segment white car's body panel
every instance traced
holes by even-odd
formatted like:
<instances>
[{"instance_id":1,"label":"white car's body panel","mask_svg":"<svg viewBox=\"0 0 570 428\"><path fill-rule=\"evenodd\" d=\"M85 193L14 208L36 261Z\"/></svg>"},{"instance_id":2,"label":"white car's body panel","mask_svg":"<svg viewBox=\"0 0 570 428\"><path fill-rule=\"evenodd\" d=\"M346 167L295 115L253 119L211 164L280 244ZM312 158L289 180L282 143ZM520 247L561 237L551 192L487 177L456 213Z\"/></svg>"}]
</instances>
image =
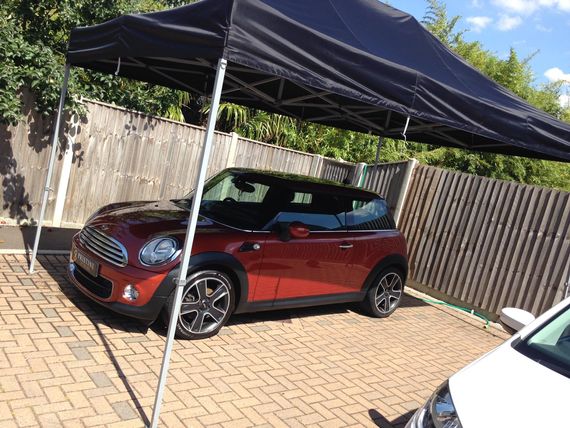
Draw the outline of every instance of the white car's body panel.
<instances>
[{"instance_id":1,"label":"white car's body panel","mask_svg":"<svg viewBox=\"0 0 570 428\"><path fill-rule=\"evenodd\" d=\"M513 348L513 342L523 340L552 319L557 314L570 305L569 297L525 327L504 343L450 377L449 388L457 414L464 428L501 427L534 428L540 427L557 428L570 428L570 415L568 408L570 393L570 379L531 359ZM419 426L423 408L409 422L408 427L415 427Z\"/></svg>"},{"instance_id":2,"label":"white car's body panel","mask_svg":"<svg viewBox=\"0 0 570 428\"><path fill-rule=\"evenodd\" d=\"M457 413L464 428L497 427L515 427L520 428L529 427L570 427L570 416L566 407L570 396L570 379L554 371L539 364L512 348L510 340L480 360L449 378L449 385Z\"/></svg>"}]
</instances>

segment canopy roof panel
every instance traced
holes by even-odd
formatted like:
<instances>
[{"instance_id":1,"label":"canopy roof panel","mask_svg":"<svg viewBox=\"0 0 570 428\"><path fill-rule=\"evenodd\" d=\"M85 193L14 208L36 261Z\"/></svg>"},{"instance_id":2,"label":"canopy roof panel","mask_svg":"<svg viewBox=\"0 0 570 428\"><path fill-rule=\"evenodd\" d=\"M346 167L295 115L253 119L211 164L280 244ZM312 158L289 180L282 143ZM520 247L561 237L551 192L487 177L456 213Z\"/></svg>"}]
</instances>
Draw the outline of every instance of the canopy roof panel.
<instances>
[{"instance_id":1,"label":"canopy roof panel","mask_svg":"<svg viewBox=\"0 0 570 428\"><path fill-rule=\"evenodd\" d=\"M484 76L443 45L411 16L375 0L203 0L197 3L166 11L139 15L125 15L102 24L72 30L67 60L73 65L128 77L209 96L212 89L217 59L223 57L228 61L222 100L341 128L400 138L409 115L410 121L406 134L408 139L425 143L507 154L570 161L570 126L537 109Z\"/></svg>"}]
</instances>

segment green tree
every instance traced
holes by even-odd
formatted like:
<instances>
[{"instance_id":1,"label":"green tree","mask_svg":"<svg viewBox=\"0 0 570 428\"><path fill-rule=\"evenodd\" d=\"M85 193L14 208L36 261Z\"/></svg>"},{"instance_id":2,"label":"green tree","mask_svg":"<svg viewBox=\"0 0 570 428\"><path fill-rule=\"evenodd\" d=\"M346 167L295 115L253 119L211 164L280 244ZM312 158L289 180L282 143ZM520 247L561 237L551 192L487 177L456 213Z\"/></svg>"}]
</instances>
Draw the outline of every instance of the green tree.
<instances>
[{"instance_id":1,"label":"green tree","mask_svg":"<svg viewBox=\"0 0 570 428\"><path fill-rule=\"evenodd\" d=\"M13 124L20 116L21 102L16 95L26 86L35 94L37 112L49 115L57 104L60 88L68 38L72 28L100 23L126 13L145 12L167 8L187 3L179 0L100 0L96 1L78 0L4 0L0 5L0 122ZM81 96L118 104L125 107L163 115L180 113L172 106L180 106L180 94L174 90L81 69L74 69L69 85L70 101Z\"/></svg>"}]
</instances>

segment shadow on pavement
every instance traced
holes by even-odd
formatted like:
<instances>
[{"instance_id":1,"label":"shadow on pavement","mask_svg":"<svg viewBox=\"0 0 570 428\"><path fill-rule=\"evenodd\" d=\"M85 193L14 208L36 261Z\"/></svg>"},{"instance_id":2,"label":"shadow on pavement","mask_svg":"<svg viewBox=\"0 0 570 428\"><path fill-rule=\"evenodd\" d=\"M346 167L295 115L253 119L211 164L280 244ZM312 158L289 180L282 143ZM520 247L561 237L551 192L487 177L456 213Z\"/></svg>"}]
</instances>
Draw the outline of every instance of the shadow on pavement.
<instances>
[{"instance_id":1,"label":"shadow on pavement","mask_svg":"<svg viewBox=\"0 0 570 428\"><path fill-rule=\"evenodd\" d=\"M390 421L383 416L375 409L370 409L368 412L370 417L372 421L377 427L386 428L404 428L406 424L413 416L417 409L408 412L391 421Z\"/></svg>"},{"instance_id":2,"label":"shadow on pavement","mask_svg":"<svg viewBox=\"0 0 570 428\"><path fill-rule=\"evenodd\" d=\"M120 365L116 359L111 348L108 341L98 325L94 324L95 329L96 329L105 349L105 352L112 363L117 373L137 410L145 425L145 427L150 426L150 421L145 413L141 404L132 388L129 383Z\"/></svg>"}]
</instances>

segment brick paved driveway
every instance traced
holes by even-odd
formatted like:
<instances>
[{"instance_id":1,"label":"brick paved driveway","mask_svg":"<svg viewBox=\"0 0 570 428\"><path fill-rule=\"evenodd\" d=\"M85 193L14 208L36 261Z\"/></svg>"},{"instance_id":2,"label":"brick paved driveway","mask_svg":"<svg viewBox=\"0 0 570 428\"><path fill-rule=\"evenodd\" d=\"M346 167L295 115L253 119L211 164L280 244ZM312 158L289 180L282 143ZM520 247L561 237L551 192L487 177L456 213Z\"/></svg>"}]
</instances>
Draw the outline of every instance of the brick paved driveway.
<instances>
[{"instance_id":1,"label":"brick paved driveway","mask_svg":"<svg viewBox=\"0 0 570 428\"><path fill-rule=\"evenodd\" d=\"M175 344L161 421L164 426L327 426L367 426L398 427L404 425L414 411L431 393L436 386L456 370L500 343L501 339L438 308L407 295L401 308L389 319L371 319L357 312L354 307L338 306L233 317L218 337L202 341L180 341ZM66 257L41 256L39 272L32 276L26 274L27 262L24 256L0 256L0 426L143 426L150 416L165 338L164 329L154 326L149 329L98 307L79 294L65 278Z\"/></svg>"}]
</instances>

